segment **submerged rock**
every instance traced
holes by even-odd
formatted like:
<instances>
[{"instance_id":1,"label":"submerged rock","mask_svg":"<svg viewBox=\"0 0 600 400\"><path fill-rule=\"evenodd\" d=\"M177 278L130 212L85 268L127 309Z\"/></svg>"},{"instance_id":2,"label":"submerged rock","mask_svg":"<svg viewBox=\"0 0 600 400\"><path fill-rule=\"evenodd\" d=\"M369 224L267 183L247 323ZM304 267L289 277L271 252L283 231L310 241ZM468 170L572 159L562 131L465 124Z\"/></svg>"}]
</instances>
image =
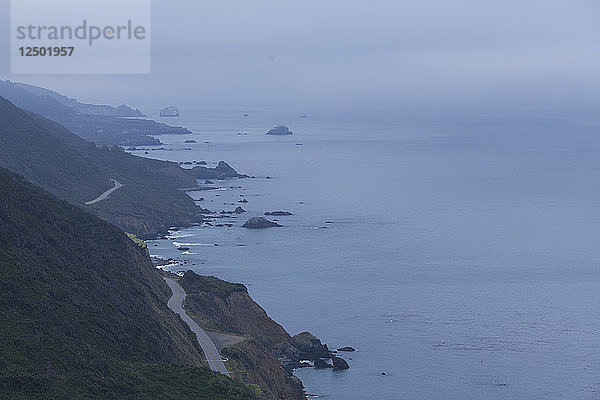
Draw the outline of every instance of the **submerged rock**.
<instances>
[{"instance_id":1,"label":"submerged rock","mask_svg":"<svg viewBox=\"0 0 600 400\"><path fill-rule=\"evenodd\" d=\"M293 215L291 212L285 211L268 211L263 215L268 216L288 216Z\"/></svg>"},{"instance_id":2,"label":"submerged rock","mask_svg":"<svg viewBox=\"0 0 600 400\"><path fill-rule=\"evenodd\" d=\"M280 125L271 129L267 132L267 135L293 135L293 132L289 130L289 128L285 125Z\"/></svg>"},{"instance_id":3,"label":"submerged rock","mask_svg":"<svg viewBox=\"0 0 600 400\"><path fill-rule=\"evenodd\" d=\"M235 210L231 211L227 211L223 210L219 213L222 215L229 214L240 214L248 212L242 208L238 206Z\"/></svg>"},{"instance_id":4,"label":"submerged rock","mask_svg":"<svg viewBox=\"0 0 600 400\"><path fill-rule=\"evenodd\" d=\"M265 218L261 217L253 217L248 220L242 227L244 227L250 229L262 229L272 227L282 227L278 223L270 221Z\"/></svg>"}]
</instances>

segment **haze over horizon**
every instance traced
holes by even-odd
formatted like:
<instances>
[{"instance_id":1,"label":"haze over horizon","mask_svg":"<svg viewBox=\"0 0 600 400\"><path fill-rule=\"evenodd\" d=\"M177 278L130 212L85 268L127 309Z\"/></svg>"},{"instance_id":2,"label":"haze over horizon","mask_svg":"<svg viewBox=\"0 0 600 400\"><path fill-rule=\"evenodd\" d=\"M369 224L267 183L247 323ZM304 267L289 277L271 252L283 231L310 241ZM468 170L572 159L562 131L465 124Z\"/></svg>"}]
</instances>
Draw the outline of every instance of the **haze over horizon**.
<instances>
[{"instance_id":1,"label":"haze over horizon","mask_svg":"<svg viewBox=\"0 0 600 400\"><path fill-rule=\"evenodd\" d=\"M152 1L152 73L148 75L14 75L9 73L9 59L3 58L0 63L1 78L34 84L58 91L86 102L120 104L153 109L171 104L200 106L213 110L232 108L249 109L255 108L304 112L320 111L341 114L361 111L366 115L425 112L469 115L475 112L508 113L523 110L568 114L583 112L593 114L598 108L600 56L600 5L595 1L579 0L570 2L533 0L490 3L462 0L450 3L439 0L430 0L414 3L380 0L368 2L332 0L326 3L309 0L301 2L267 0L256 2L236 0L226 2L212 1L193 2L182 1L166 2ZM9 44L9 0L1 0L0 7L5 35L0 47L7 55Z\"/></svg>"},{"instance_id":2,"label":"haze over horizon","mask_svg":"<svg viewBox=\"0 0 600 400\"><path fill-rule=\"evenodd\" d=\"M354 400L455 400L587 400L599 397L600 321L592 317L600 301L600 95L600 0L411 1L301 0L0 0L0 131L0 399L83 399L306 400L310 398Z\"/></svg>"}]
</instances>

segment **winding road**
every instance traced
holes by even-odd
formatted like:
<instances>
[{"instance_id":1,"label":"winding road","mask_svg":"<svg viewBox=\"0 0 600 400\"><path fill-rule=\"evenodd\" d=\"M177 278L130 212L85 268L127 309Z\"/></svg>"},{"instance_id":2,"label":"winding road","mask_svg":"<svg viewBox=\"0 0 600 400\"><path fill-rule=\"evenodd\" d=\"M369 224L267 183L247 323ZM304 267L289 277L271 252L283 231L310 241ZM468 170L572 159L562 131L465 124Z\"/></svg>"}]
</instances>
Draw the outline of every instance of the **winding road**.
<instances>
[{"instance_id":1,"label":"winding road","mask_svg":"<svg viewBox=\"0 0 600 400\"><path fill-rule=\"evenodd\" d=\"M186 314L182 306L184 300L186 296L184 289L173 279L169 278L163 278L170 288L173 294L167 303L168 307L182 318L196 335L198 342L202 348L208 363L212 371L219 372L225 375L230 376L223 362L222 358L213 341L202 328Z\"/></svg>"},{"instance_id":2,"label":"winding road","mask_svg":"<svg viewBox=\"0 0 600 400\"><path fill-rule=\"evenodd\" d=\"M114 185L114 187L108 190L95 199L85 203L87 205L91 205L96 203L105 199L112 193L123 186L122 184L114 179L111 179Z\"/></svg>"}]
</instances>

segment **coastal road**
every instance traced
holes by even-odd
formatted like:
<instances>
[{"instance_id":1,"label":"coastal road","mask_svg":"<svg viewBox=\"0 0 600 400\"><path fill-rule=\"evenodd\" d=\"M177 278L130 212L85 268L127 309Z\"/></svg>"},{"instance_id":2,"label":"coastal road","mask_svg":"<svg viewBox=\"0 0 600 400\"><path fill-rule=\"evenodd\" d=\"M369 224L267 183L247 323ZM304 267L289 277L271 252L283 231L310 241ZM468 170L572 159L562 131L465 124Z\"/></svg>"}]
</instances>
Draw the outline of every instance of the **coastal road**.
<instances>
[{"instance_id":1,"label":"coastal road","mask_svg":"<svg viewBox=\"0 0 600 400\"><path fill-rule=\"evenodd\" d=\"M85 203L87 205L91 205L96 203L105 199L112 193L123 186L122 184L117 181L113 179L110 180L114 183L114 187L108 190L95 199Z\"/></svg>"},{"instance_id":2,"label":"coastal road","mask_svg":"<svg viewBox=\"0 0 600 400\"><path fill-rule=\"evenodd\" d=\"M187 315L183 309L182 305L186 295L184 290L174 279L168 278L164 278L173 293L167 304L170 309L176 313L187 323L190 328L196 335L198 342L202 348L208 363L212 371L219 372L225 375L230 376L223 362L222 358L213 341L202 328Z\"/></svg>"}]
</instances>

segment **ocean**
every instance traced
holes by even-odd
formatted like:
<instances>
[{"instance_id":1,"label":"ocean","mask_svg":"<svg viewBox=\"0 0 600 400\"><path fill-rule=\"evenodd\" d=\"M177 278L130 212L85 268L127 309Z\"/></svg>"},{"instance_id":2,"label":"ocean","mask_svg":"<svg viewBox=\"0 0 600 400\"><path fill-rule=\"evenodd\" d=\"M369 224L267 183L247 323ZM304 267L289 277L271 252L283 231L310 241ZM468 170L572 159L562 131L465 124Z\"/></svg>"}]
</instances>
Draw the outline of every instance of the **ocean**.
<instances>
[{"instance_id":1,"label":"ocean","mask_svg":"<svg viewBox=\"0 0 600 400\"><path fill-rule=\"evenodd\" d=\"M355 353L342 353L352 367L345 371L303 369L295 371L310 394L321 398L347 400L446 399L600 399L600 322L597 311L600 300L600 142L596 127L561 119L520 120L503 119L404 127L401 120L344 123L314 116L286 115L284 120L296 134L290 137L267 137L264 133L278 122L270 120L267 113L200 113L166 122L191 128L193 135L159 137L169 150L151 151L145 156L174 161L206 160L210 166L223 159L239 171L257 178L217 182L220 190L189 193L193 198L206 198L199 204L214 211L231 210L240 205L249 212L230 221L234 227L196 227L176 232L176 242L190 246L189 269L247 285L253 298L292 334L308 330L334 349L345 345L357 348ZM250 231L240 227L247 218L274 210L291 211L293 216L276 217L284 227ZM171 240L149 241L150 253L167 257L181 256Z\"/></svg>"}]
</instances>

